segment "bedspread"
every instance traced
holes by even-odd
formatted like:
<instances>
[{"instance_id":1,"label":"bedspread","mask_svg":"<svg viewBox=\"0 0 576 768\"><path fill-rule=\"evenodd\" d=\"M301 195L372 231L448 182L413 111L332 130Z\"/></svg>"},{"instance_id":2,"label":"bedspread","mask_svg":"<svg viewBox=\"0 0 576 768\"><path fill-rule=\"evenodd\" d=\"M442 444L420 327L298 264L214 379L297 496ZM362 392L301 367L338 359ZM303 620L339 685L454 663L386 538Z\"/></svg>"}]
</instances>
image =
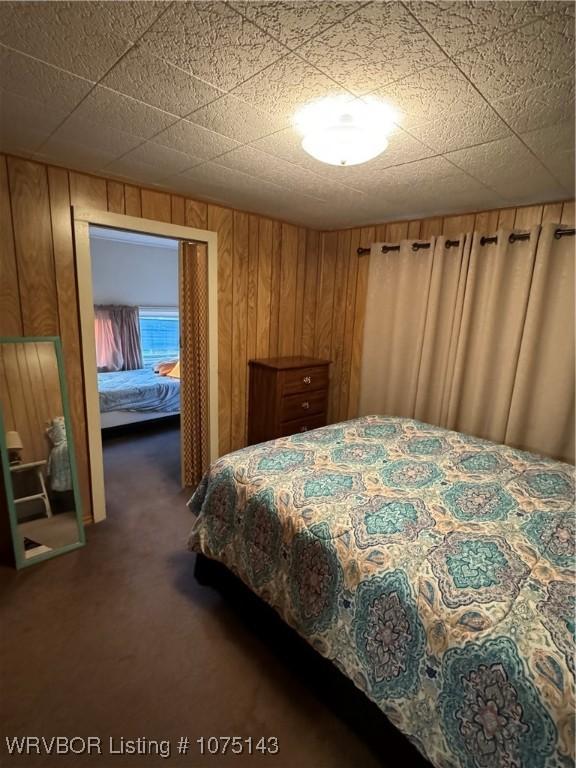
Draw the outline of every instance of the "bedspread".
<instances>
[{"instance_id":1,"label":"bedspread","mask_svg":"<svg viewBox=\"0 0 576 768\"><path fill-rule=\"evenodd\" d=\"M223 562L317 649L336 664L438 768L547 768L574 765L574 467L408 419L370 416L242 449L217 460L206 474L189 503L197 517L189 541L190 548Z\"/></svg>"},{"instance_id":2,"label":"bedspread","mask_svg":"<svg viewBox=\"0 0 576 768\"><path fill-rule=\"evenodd\" d=\"M99 403L101 413L118 410L141 412L156 412L178 414L180 407L180 380L158 375L150 368L125 371L98 373Z\"/></svg>"}]
</instances>

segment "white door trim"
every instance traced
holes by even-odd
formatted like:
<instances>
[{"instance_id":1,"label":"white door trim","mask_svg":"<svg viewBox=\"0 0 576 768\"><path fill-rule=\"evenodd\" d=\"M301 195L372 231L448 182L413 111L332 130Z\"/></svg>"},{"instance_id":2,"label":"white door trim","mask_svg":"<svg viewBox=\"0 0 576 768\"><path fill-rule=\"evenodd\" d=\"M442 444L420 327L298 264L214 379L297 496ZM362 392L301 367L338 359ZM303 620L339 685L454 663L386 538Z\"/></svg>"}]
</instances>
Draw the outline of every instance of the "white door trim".
<instances>
[{"instance_id":1,"label":"white door trim","mask_svg":"<svg viewBox=\"0 0 576 768\"><path fill-rule=\"evenodd\" d=\"M104 520L106 516L103 463L95 344L92 274L89 235L90 224L190 241L206 243L208 252L208 319L209 425L210 461L218 459L218 340L217 277L218 257L216 232L97 210L73 207L74 236L85 394L89 462L93 516L95 523Z\"/></svg>"}]
</instances>

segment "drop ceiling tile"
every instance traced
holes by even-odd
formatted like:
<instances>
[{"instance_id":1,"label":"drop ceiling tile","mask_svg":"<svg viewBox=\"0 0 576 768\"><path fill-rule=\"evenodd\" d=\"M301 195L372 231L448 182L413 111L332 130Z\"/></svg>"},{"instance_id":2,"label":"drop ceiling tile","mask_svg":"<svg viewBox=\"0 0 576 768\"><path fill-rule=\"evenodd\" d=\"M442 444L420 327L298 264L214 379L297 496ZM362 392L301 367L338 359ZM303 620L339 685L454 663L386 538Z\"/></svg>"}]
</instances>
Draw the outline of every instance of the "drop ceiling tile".
<instances>
[{"instance_id":1,"label":"drop ceiling tile","mask_svg":"<svg viewBox=\"0 0 576 768\"><path fill-rule=\"evenodd\" d=\"M524 133L520 136L523 140L540 158L545 163L547 158L560 151L574 151L575 143L575 126L574 117L571 118L557 124L536 130Z\"/></svg>"},{"instance_id":2,"label":"drop ceiling tile","mask_svg":"<svg viewBox=\"0 0 576 768\"><path fill-rule=\"evenodd\" d=\"M361 4L357 2L335 2L302 0L298 2L232 2L231 5L277 40L292 49L297 47L307 40L323 32L329 27L360 8Z\"/></svg>"},{"instance_id":3,"label":"drop ceiling tile","mask_svg":"<svg viewBox=\"0 0 576 768\"><path fill-rule=\"evenodd\" d=\"M176 117L124 95L97 85L74 113L75 118L144 138L149 138L176 121Z\"/></svg>"},{"instance_id":4,"label":"drop ceiling tile","mask_svg":"<svg viewBox=\"0 0 576 768\"><path fill-rule=\"evenodd\" d=\"M153 2L4 2L0 4L0 42L44 61L91 80L98 80L130 46L133 42L159 14L164 4Z\"/></svg>"},{"instance_id":5,"label":"drop ceiling tile","mask_svg":"<svg viewBox=\"0 0 576 768\"><path fill-rule=\"evenodd\" d=\"M142 38L141 42L143 49L172 63L210 84L226 91L253 75L286 53L287 49L223 2L178 2L173 4Z\"/></svg>"},{"instance_id":6,"label":"drop ceiling tile","mask_svg":"<svg viewBox=\"0 0 576 768\"><path fill-rule=\"evenodd\" d=\"M512 96L493 102L493 107L515 132L521 133L547 127L571 118L575 112L575 84L573 78L567 78L527 91L516 93Z\"/></svg>"},{"instance_id":7,"label":"drop ceiling tile","mask_svg":"<svg viewBox=\"0 0 576 768\"><path fill-rule=\"evenodd\" d=\"M64 144L66 142L77 147L93 148L111 155L111 159L118 157L133 149L142 143L143 139L120 130L81 119L76 112L64 122L56 131L52 137L56 142Z\"/></svg>"},{"instance_id":8,"label":"drop ceiling tile","mask_svg":"<svg viewBox=\"0 0 576 768\"><path fill-rule=\"evenodd\" d=\"M104 174L125 179L129 179L149 185L161 185L169 174L166 170L126 155L121 158L111 161L104 169Z\"/></svg>"},{"instance_id":9,"label":"drop ceiling tile","mask_svg":"<svg viewBox=\"0 0 576 768\"><path fill-rule=\"evenodd\" d=\"M507 201L519 203L523 201L541 200L545 197L562 196L562 190L559 184L517 137L513 136L496 141L448 153L445 158L490 188Z\"/></svg>"},{"instance_id":10,"label":"drop ceiling tile","mask_svg":"<svg viewBox=\"0 0 576 768\"><path fill-rule=\"evenodd\" d=\"M204 162L201 158L191 156L172 148L148 141L142 144L121 158L127 162L134 161L138 163L145 163L153 167L162 172L165 176L180 173Z\"/></svg>"},{"instance_id":11,"label":"drop ceiling tile","mask_svg":"<svg viewBox=\"0 0 576 768\"><path fill-rule=\"evenodd\" d=\"M215 162L219 165L240 171L271 183L275 183L289 189L297 190L302 193L321 199L327 199L329 181L304 168L297 166L248 146L244 146L219 158Z\"/></svg>"},{"instance_id":12,"label":"drop ceiling tile","mask_svg":"<svg viewBox=\"0 0 576 768\"><path fill-rule=\"evenodd\" d=\"M184 120L181 120L153 138L154 142L180 151L194 157L200 157L207 160L214 158L239 146L239 143L231 139Z\"/></svg>"},{"instance_id":13,"label":"drop ceiling tile","mask_svg":"<svg viewBox=\"0 0 576 768\"><path fill-rule=\"evenodd\" d=\"M456 2L445 1L437 2L408 2L407 6L444 50L450 55L487 43L513 30L532 22L546 14L547 2L519 2L511 0L482 0L474 2L460 0Z\"/></svg>"},{"instance_id":14,"label":"drop ceiling tile","mask_svg":"<svg viewBox=\"0 0 576 768\"><path fill-rule=\"evenodd\" d=\"M489 101L500 99L572 76L574 64L574 20L564 15L552 14L542 19L479 47L457 55L454 60Z\"/></svg>"},{"instance_id":15,"label":"drop ceiling tile","mask_svg":"<svg viewBox=\"0 0 576 768\"><path fill-rule=\"evenodd\" d=\"M8 151L8 144L13 149L18 146L24 151L34 151L57 127L66 117L66 111L54 109L48 111L45 104L10 92L0 91L0 134L5 150Z\"/></svg>"},{"instance_id":16,"label":"drop ceiling tile","mask_svg":"<svg viewBox=\"0 0 576 768\"><path fill-rule=\"evenodd\" d=\"M442 153L490 141L510 135L511 131L490 106L484 104L471 110L450 113L431 123L417 126L410 129L410 133L419 140L438 152Z\"/></svg>"},{"instance_id":17,"label":"drop ceiling tile","mask_svg":"<svg viewBox=\"0 0 576 768\"><path fill-rule=\"evenodd\" d=\"M342 87L294 54L291 54L281 59L239 86L233 91L233 95L250 105L254 104L276 118L282 120L291 120L296 110L304 104L322 97L347 94Z\"/></svg>"},{"instance_id":18,"label":"drop ceiling tile","mask_svg":"<svg viewBox=\"0 0 576 768\"><path fill-rule=\"evenodd\" d=\"M242 143L248 143L254 140L280 130L285 127L287 120L282 120L271 116L253 106L249 107L246 103L229 94L218 100L193 112L187 118L190 122L197 124Z\"/></svg>"},{"instance_id":19,"label":"drop ceiling tile","mask_svg":"<svg viewBox=\"0 0 576 768\"><path fill-rule=\"evenodd\" d=\"M28 56L0 46L0 87L5 90L45 104L58 111L72 111L93 86L93 82L89 81L44 63Z\"/></svg>"},{"instance_id":20,"label":"drop ceiling tile","mask_svg":"<svg viewBox=\"0 0 576 768\"><path fill-rule=\"evenodd\" d=\"M573 194L574 184L575 125L573 117L555 125L521 134L521 138L569 193Z\"/></svg>"},{"instance_id":21,"label":"drop ceiling tile","mask_svg":"<svg viewBox=\"0 0 576 768\"><path fill-rule=\"evenodd\" d=\"M148 53L139 46L135 46L118 62L102 81L103 85L153 106L179 116L183 116L200 107L220 97L223 92L171 64Z\"/></svg>"},{"instance_id":22,"label":"drop ceiling tile","mask_svg":"<svg viewBox=\"0 0 576 768\"><path fill-rule=\"evenodd\" d=\"M405 128L431 122L440 118L448 120L453 113L479 108L486 103L477 91L452 62L447 61L416 73L375 91L370 95L390 103L400 114L398 121Z\"/></svg>"},{"instance_id":23,"label":"drop ceiling tile","mask_svg":"<svg viewBox=\"0 0 576 768\"><path fill-rule=\"evenodd\" d=\"M356 94L364 94L423 69L447 60L445 55L418 23L399 3L371 3L298 49L298 54L314 66L327 74L344 87Z\"/></svg>"},{"instance_id":24,"label":"drop ceiling tile","mask_svg":"<svg viewBox=\"0 0 576 768\"><path fill-rule=\"evenodd\" d=\"M90 146L75 144L52 137L40 149L34 156L36 160L50 164L62 165L85 171L99 171L114 159L114 154Z\"/></svg>"}]
</instances>

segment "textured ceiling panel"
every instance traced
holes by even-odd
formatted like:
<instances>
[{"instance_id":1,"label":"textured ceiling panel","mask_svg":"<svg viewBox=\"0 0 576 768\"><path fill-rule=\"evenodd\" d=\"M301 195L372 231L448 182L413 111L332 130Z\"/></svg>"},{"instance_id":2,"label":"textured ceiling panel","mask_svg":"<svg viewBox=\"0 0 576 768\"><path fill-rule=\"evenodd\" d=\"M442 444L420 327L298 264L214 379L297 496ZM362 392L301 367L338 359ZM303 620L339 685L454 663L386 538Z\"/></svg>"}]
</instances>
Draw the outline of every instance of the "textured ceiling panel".
<instances>
[{"instance_id":1,"label":"textured ceiling panel","mask_svg":"<svg viewBox=\"0 0 576 768\"><path fill-rule=\"evenodd\" d=\"M111 159L120 156L133 149L142 143L143 139L118 129L97 123L93 123L85 120L76 112L64 122L50 138L61 144L68 142L73 145L90 147L112 155ZM42 147L42 152L47 148Z\"/></svg>"},{"instance_id":2,"label":"textured ceiling panel","mask_svg":"<svg viewBox=\"0 0 576 768\"><path fill-rule=\"evenodd\" d=\"M272 37L292 49L297 48L309 39L318 35L337 22L358 10L362 4L358 2L311 2L307 0L301 0L297 2L233 2L229 4L264 30Z\"/></svg>"},{"instance_id":3,"label":"textured ceiling panel","mask_svg":"<svg viewBox=\"0 0 576 768\"><path fill-rule=\"evenodd\" d=\"M153 2L81 2L0 2L0 42L18 50L92 80L98 80L158 16L164 4Z\"/></svg>"},{"instance_id":4,"label":"textured ceiling panel","mask_svg":"<svg viewBox=\"0 0 576 768\"><path fill-rule=\"evenodd\" d=\"M251 109L247 109L246 103L229 94L218 100L193 112L187 119L191 122L197 124L243 143L248 143L263 136L274 133L284 128L290 121L275 118L253 106Z\"/></svg>"},{"instance_id":5,"label":"textured ceiling panel","mask_svg":"<svg viewBox=\"0 0 576 768\"><path fill-rule=\"evenodd\" d=\"M0 141L4 150L16 153L27 154L34 151L66 117L66 113L55 109L48 111L44 103L30 99L8 92L0 91Z\"/></svg>"},{"instance_id":6,"label":"textured ceiling panel","mask_svg":"<svg viewBox=\"0 0 576 768\"><path fill-rule=\"evenodd\" d=\"M134 46L112 69L102 81L103 85L163 110L179 116L184 116L194 110L220 97L223 92L180 69L148 53L139 46Z\"/></svg>"},{"instance_id":7,"label":"textured ceiling panel","mask_svg":"<svg viewBox=\"0 0 576 768\"><path fill-rule=\"evenodd\" d=\"M287 49L223 2L177 2L172 5L162 17L143 37L141 42L144 49L173 63L201 79L221 89L229 90L286 53Z\"/></svg>"},{"instance_id":8,"label":"textured ceiling panel","mask_svg":"<svg viewBox=\"0 0 576 768\"><path fill-rule=\"evenodd\" d=\"M0 88L18 95L44 103L56 111L70 112L93 87L93 83L30 57L0 46Z\"/></svg>"},{"instance_id":9,"label":"textured ceiling panel","mask_svg":"<svg viewBox=\"0 0 576 768\"><path fill-rule=\"evenodd\" d=\"M174 174L178 174L185 170L189 169L204 162L203 159L186 154L178 150L149 141L139 145L140 146L125 155L122 159L128 162L133 161L147 164L155 168L157 174L163 177Z\"/></svg>"},{"instance_id":10,"label":"textured ceiling panel","mask_svg":"<svg viewBox=\"0 0 576 768\"><path fill-rule=\"evenodd\" d=\"M475 2L466 1L422 2L408 2L407 6L434 38L450 56L492 41L543 16L553 4L548 2L518 2L514 0L480 0Z\"/></svg>"},{"instance_id":11,"label":"textured ceiling panel","mask_svg":"<svg viewBox=\"0 0 576 768\"><path fill-rule=\"evenodd\" d=\"M310 63L331 76L340 84L356 94L363 94L413 73L445 60L444 54L420 25L399 3L371 3L298 49L298 53Z\"/></svg>"},{"instance_id":12,"label":"textured ceiling panel","mask_svg":"<svg viewBox=\"0 0 576 768\"><path fill-rule=\"evenodd\" d=\"M553 14L482 46L455 56L455 61L487 99L495 100L550 83L573 75L574 65L574 19L562 14Z\"/></svg>"},{"instance_id":13,"label":"textured ceiling panel","mask_svg":"<svg viewBox=\"0 0 576 768\"><path fill-rule=\"evenodd\" d=\"M501 140L457 151L447 155L448 159L487 186L494 190L507 201L527 201L534 199L534 195L540 195L541 199L548 199L562 197L564 191L552 176L534 156L526 146L515 136Z\"/></svg>"},{"instance_id":14,"label":"textured ceiling panel","mask_svg":"<svg viewBox=\"0 0 576 768\"><path fill-rule=\"evenodd\" d=\"M453 112L461 112L465 110L472 110L485 105L484 99L453 63L448 61L419 72L375 91L370 95L391 103L401 114L401 125L405 128L441 119L448 120Z\"/></svg>"},{"instance_id":15,"label":"textured ceiling panel","mask_svg":"<svg viewBox=\"0 0 576 768\"><path fill-rule=\"evenodd\" d=\"M144 138L149 138L176 121L174 116L101 86L96 86L81 104L74 113L74 117L108 128L112 128Z\"/></svg>"},{"instance_id":16,"label":"textured ceiling panel","mask_svg":"<svg viewBox=\"0 0 576 768\"><path fill-rule=\"evenodd\" d=\"M0 2L0 150L168 189L313 226L330 227L362 225L385 219L414 217L562 198L574 191L574 3L558 0L543 2L425 2L251 1L215 2ZM293 124L294 113L302 104L331 95L367 95L387 101L397 111L397 124L385 152L367 164L345 168L323 164L306 154Z\"/></svg>"},{"instance_id":17,"label":"textured ceiling panel","mask_svg":"<svg viewBox=\"0 0 576 768\"><path fill-rule=\"evenodd\" d=\"M155 142L175 149L195 157L201 157L206 160L216 157L239 146L239 143L231 139L184 120L182 120L154 137Z\"/></svg>"},{"instance_id":18,"label":"textured ceiling panel","mask_svg":"<svg viewBox=\"0 0 576 768\"><path fill-rule=\"evenodd\" d=\"M319 98L346 93L336 82L305 62L294 53L279 60L236 88L232 94L250 105L255 105L281 120L291 120L294 113L301 105Z\"/></svg>"},{"instance_id":19,"label":"textured ceiling panel","mask_svg":"<svg viewBox=\"0 0 576 768\"><path fill-rule=\"evenodd\" d=\"M559 122L573 118L575 111L575 84L573 78L567 78L527 91L522 91L504 99L498 100L493 103L494 108L513 130L520 133L554 125Z\"/></svg>"},{"instance_id":20,"label":"textured ceiling panel","mask_svg":"<svg viewBox=\"0 0 576 768\"><path fill-rule=\"evenodd\" d=\"M510 131L508 127L489 105L483 104L473 109L460 112L453 112L431 123L420 125L410 129L410 133L418 139L439 153L455 150L463 147L490 141L509 135Z\"/></svg>"}]
</instances>

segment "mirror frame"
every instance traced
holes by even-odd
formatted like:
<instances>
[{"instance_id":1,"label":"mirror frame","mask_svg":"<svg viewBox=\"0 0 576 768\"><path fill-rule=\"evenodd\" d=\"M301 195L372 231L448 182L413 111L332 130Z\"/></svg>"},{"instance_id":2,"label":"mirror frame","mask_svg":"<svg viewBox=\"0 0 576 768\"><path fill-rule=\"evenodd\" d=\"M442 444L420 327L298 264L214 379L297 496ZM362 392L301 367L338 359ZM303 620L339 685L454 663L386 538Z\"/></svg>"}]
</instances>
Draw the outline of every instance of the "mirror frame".
<instances>
[{"instance_id":1,"label":"mirror frame","mask_svg":"<svg viewBox=\"0 0 576 768\"><path fill-rule=\"evenodd\" d=\"M0 337L0 344L31 343L48 342L54 345L58 369L63 414L66 425L66 432L69 455L75 511L78 528L78 541L28 559L24 557L23 547L18 544L18 521L7 449L3 409L0 402L0 451L14 555L16 568L21 569L66 553L85 546L86 540L78 482L74 443L63 357L61 341L59 336Z\"/></svg>"}]
</instances>

